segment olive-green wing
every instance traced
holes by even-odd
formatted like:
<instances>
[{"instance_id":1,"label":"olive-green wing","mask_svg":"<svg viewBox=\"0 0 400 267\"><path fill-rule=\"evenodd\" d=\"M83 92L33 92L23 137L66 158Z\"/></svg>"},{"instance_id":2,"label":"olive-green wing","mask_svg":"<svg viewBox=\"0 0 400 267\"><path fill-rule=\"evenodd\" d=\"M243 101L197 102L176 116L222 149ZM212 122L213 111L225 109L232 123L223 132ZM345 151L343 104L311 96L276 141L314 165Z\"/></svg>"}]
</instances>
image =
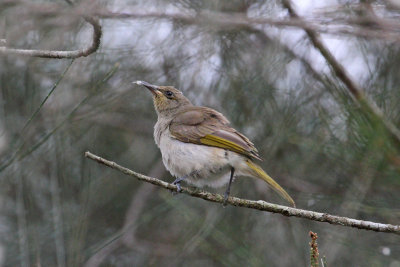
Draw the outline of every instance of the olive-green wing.
<instances>
[{"instance_id":1,"label":"olive-green wing","mask_svg":"<svg viewBox=\"0 0 400 267\"><path fill-rule=\"evenodd\" d=\"M171 122L169 128L173 137L183 142L190 143L199 144L217 147L225 149L250 157L260 159L257 150L249 139L229 126L229 121L220 113L212 109L203 107L191 107L179 113Z\"/></svg>"}]
</instances>

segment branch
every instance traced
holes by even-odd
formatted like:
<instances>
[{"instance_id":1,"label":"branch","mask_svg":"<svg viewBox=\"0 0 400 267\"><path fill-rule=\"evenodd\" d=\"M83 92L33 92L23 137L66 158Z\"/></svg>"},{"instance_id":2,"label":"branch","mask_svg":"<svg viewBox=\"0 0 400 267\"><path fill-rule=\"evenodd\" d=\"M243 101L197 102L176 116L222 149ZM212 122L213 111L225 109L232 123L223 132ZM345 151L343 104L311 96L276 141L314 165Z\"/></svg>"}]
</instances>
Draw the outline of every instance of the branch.
<instances>
[{"instance_id":1,"label":"branch","mask_svg":"<svg viewBox=\"0 0 400 267\"><path fill-rule=\"evenodd\" d=\"M400 24L396 22L391 23L387 22L388 27L380 27L379 30L361 26L360 20L347 20L342 23L330 23L327 25L323 23L298 18L282 19L273 19L262 17L249 17L245 14L241 13L229 13L210 11L204 11L194 14L187 12L172 13L154 12L112 12L105 9L102 10L98 9L91 14L103 19L144 19L148 18L167 19L178 21L187 24L210 25L221 28L235 29L246 26L264 25L264 24L280 28L283 27L292 27L322 33L337 35L347 35L356 36L364 38L372 38L400 43L400 38L398 32Z\"/></svg>"},{"instance_id":2,"label":"branch","mask_svg":"<svg viewBox=\"0 0 400 267\"><path fill-rule=\"evenodd\" d=\"M373 119L381 123L387 131L387 132L394 142L400 147L400 132L395 125L385 118L383 113L364 93L363 89L354 81L351 78L345 69L336 59L326 46L323 43L318 33L317 33L311 29L304 29L315 48L317 48L330 66L333 71L337 76L345 85L351 94L358 102L363 109L371 115ZM298 20L303 20L297 13L292 6L290 0L282 0L282 4L288 11L291 17Z\"/></svg>"},{"instance_id":3,"label":"branch","mask_svg":"<svg viewBox=\"0 0 400 267\"><path fill-rule=\"evenodd\" d=\"M233 197L229 197L227 203L234 206L243 207L280 214L289 217L293 216L314 221L325 222L332 224L380 232L392 233L400 235L400 225L395 225L378 223L337 216L328 214L283 206L266 202L261 200L255 201ZM158 179L146 176L119 165L113 162L100 157L88 151L85 153L85 157L117 170L127 175L135 177L139 180L153 184L177 192L177 186ZM224 196L197 189L193 189L186 187L182 187L182 193L209 201L219 203L224 203Z\"/></svg>"},{"instance_id":4,"label":"branch","mask_svg":"<svg viewBox=\"0 0 400 267\"><path fill-rule=\"evenodd\" d=\"M63 51L45 50L23 49L7 48L9 47L0 46L0 53L7 54L13 54L26 56L46 58L54 58L58 59L63 58L72 58L85 57L95 52L99 48L102 34L101 26L97 18L93 17L85 17L85 20L92 25L93 29L93 33L92 42L90 46L85 49L81 50Z\"/></svg>"},{"instance_id":5,"label":"branch","mask_svg":"<svg viewBox=\"0 0 400 267\"><path fill-rule=\"evenodd\" d=\"M292 27L322 33L337 35L347 35L356 36L364 38L372 38L399 43L400 37L398 33L400 25L396 19L370 18L369 23L375 25L373 28L365 26L365 18L337 19L332 18L325 13L323 19L311 20L291 18L289 19L274 19L263 17L249 17L245 14L241 13L233 13L209 11L194 12L188 9L182 9L178 12L144 12L135 10L120 12L114 12L104 8L100 8L92 6L83 8L66 9L57 4L47 3L34 4L15 0L2 0L6 2L0 4L0 9L12 5L20 4L26 7L28 11L19 11L19 15L34 15L42 17L53 15L66 15L72 18L80 16L95 16L102 19L167 19L180 22L187 24L208 25L222 29L226 28L231 29L239 28L244 26L269 25L276 27ZM69 3L72 1L65 0Z\"/></svg>"}]
</instances>

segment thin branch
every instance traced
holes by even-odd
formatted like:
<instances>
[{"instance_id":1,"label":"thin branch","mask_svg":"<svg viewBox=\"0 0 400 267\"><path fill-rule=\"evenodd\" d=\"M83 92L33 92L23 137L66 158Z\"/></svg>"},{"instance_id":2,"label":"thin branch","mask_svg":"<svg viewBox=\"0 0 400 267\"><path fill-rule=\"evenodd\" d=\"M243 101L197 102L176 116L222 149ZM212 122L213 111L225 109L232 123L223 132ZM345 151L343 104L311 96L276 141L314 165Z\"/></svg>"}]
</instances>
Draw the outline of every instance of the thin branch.
<instances>
[{"instance_id":1,"label":"thin branch","mask_svg":"<svg viewBox=\"0 0 400 267\"><path fill-rule=\"evenodd\" d=\"M233 13L209 11L203 11L196 13L191 10L185 10L183 9L179 12L143 12L134 10L126 12L113 12L106 9L96 8L89 11L80 9L68 10L60 10L53 4L40 5L39 9L31 4L29 9L30 13L34 13L38 15L45 15L64 14L72 17L80 15L90 15L105 19L167 19L181 22L187 24L210 25L214 27L235 29L243 26L247 26L265 24L277 27L291 27L310 30L322 33L344 35L358 36L364 38L374 38L396 42L400 42L400 37L398 33L400 26L397 20L393 20L378 18L371 19L370 23L381 26L375 28L366 27L363 18L342 19L338 21L330 18L328 22L324 21L299 19L294 18L286 19L277 19L262 17L249 17L245 14L241 13Z\"/></svg>"},{"instance_id":2,"label":"thin branch","mask_svg":"<svg viewBox=\"0 0 400 267\"><path fill-rule=\"evenodd\" d=\"M371 29L363 26L360 19L350 19L333 23L332 20L328 23L321 22L313 20L307 20L298 18L282 19L277 19L261 17L249 17L245 14L241 13L229 13L210 11L204 11L194 14L182 13L142 12L113 12L106 10L98 10L93 12L94 15L104 19L144 19L148 18L171 19L183 22L189 24L207 24L230 27L230 28L244 26L265 24L277 27L291 27L331 34L339 34L352 35L369 38L382 38L400 42L398 31L400 27L400 23L384 20L383 26L378 29Z\"/></svg>"},{"instance_id":3,"label":"thin branch","mask_svg":"<svg viewBox=\"0 0 400 267\"><path fill-rule=\"evenodd\" d=\"M323 33L337 35L347 35L356 36L364 38L372 38L396 42L400 42L400 38L398 31L400 24L396 23L389 24L392 27L382 27L377 30L364 27L355 19L352 21L345 21L341 24L337 23L326 24L315 21L307 21L303 19L292 18L290 19L274 19L262 17L249 17L242 13L231 13L204 11L194 14L183 13L141 12L113 12L106 10L96 10L92 14L103 19L150 19L148 18L169 19L179 21L186 24L211 25L215 27L232 29L236 29L242 27L266 24L276 27L291 27Z\"/></svg>"},{"instance_id":4,"label":"thin branch","mask_svg":"<svg viewBox=\"0 0 400 267\"><path fill-rule=\"evenodd\" d=\"M292 27L322 33L337 35L347 35L356 36L364 38L372 38L400 43L400 38L399 34L400 24L396 19L391 19L375 17L370 19L369 23L377 26L373 28L365 26L365 18L338 19L330 18L326 19L327 14L321 14L324 15L323 19L315 20L309 20L292 18L288 19L278 19L262 17L249 17L245 14L241 13L232 13L208 11L203 11L196 13L192 10L182 9L178 12L143 12L134 10L126 12L115 12L105 9L96 7L84 8L80 7L72 9L66 9L57 4L47 3L41 3L40 5L23 2L12 1L13 5L19 4L27 7L27 11L22 10L18 14L25 15L35 15L39 16L60 15L66 15L72 18L83 16L94 16L103 19L168 19L187 24L210 25L214 27L233 29L245 26L252 26L264 24L270 25L276 27ZM7 6L7 2L1 6ZM67 1L70 5L72 1Z\"/></svg>"},{"instance_id":5,"label":"thin branch","mask_svg":"<svg viewBox=\"0 0 400 267\"><path fill-rule=\"evenodd\" d=\"M63 72L54 84L47 95L46 96L42 101L39 106L31 116L22 128L23 129L19 132L24 132L24 131L27 127L40 111L48 99L58 86L61 81L64 77L73 63L74 61L74 59L72 59Z\"/></svg>"},{"instance_id":6,"label":"thin branch","mask_svg":"<svg viewBox=\"0 0 400 267\"><path fill-rule=\"evenodd\" d=\"M227 203L234 206L243 207L280 214L289 217L293 216L314 221L325 222L335 225L339 225L343 226L380 232L392 233L400 235L400 225L385 224L360 220L323 213L300 209L269 203L261 200L255 201L233 197L229 197ZM117 170L127 175L135 177L139 180L153 184L176 192L177 186L158 179L146 176L119 165L114 162L107 160L88 151L85 153L85 157ZM193 189L186 187L182 187L182 193L209 201L219 203L224 203L224 196L197 189Z\"/></svg>"},{"instance_id":7,"label":"thin branch","mask_svg":"<svg viewBox=\"0 0 400 267\"><path fill-rule=\"evenodd\" d=\"M98 87L110 79L114 75L120 65L117 62L110 71L106 74L104 78L94 85L90 91L93 92L81 100L63 120L54 127L51 131L46 134L36 143L24 151L22 150L24 143L23 143L9 160L7 160L4 164L0 165L0 173L10 166L15 161L19 161L23 159L28 156L42 145L68 121L72 119L75 115L78 109L86 103L93 95L99 91Z\"/></svg>"},{"instance_id":8,"label":"thin branch","mask_svg":"<svg viewBox=\"0 0 400 267\"><path fill-rule=\"evenodd\" d=\"M345 69L336 59L326 46L323 43L318 33L310 29L304 29L311 41L315 48L317 48L330 66L332 70L343 83L351 94L358 102L363 109L370 115L372 115L372 118L383 125L394 142L400 147L400 131L387 119L385 117L383 113L364 93L363 89L354 81L352 79ZM282 0L282 4L288 11L291 17L298 20L302 20L302 19L293 8L290 0Z\"/></svg>"},{"instance_id":9,"label":"thin branch","mask_svg":"<svg viewBox=\"0 0 400 267\"><path fill-rule=\"evenodd\" d=\"M64 51L46 50L24 49L19 49L11 48L0 46L0 53L7 54L14 54L18 55L35 57L46 58L54 58L58 59L63 58L72 58L85 57L95 52L99 48L101 40L102 33L102 29L100 24L97 18L93 17L87 17L84 17L87 22L92 25L93 29L93 33L92 42L90 46L85 49L80 50Z\"/></svg>"},{"instance_id":10,"label":"thin branch","mask_svg":"<svg viewBox=\"0 0 400 267\"><path fill-rule=\"evenodd\" d=\"M71 61L50 90L39 106L26 122L22 128L19 132L19 138L21 139L22 134L25 130L30 124L31 122L41 110L44 105L48 99L58 86L68 71L70 67L74 61L74 59L71 60ZM12 155L8 157L4 164L0 164L0 172L6 168L8 166L13 163L13 162L17 157L22 150L26 142L22 141L15 150Z\"/></svg>"}]
</instances>

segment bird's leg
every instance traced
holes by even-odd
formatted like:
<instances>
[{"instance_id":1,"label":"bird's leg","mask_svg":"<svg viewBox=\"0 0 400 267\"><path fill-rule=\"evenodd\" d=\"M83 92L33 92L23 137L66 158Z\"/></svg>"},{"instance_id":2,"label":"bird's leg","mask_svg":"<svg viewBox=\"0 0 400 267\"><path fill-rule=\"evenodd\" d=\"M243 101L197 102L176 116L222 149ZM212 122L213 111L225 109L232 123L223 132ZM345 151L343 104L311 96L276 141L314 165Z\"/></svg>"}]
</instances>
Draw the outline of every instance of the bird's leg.
<instances>
[{"instance_id":1,"label":"bird's leg","mask_svg":"<svg viewBox=\"0 0 400 267\"><path fill-rule=\"evenodd\" d=\"M225 192L224 195L224 199L223 206L226 206L227 205L227 201L230 194L230 190L234 175L235 170L232 166L231 170L231 174L229 182L228 187Z\"/></svg>"},{"instance_id":2,"label":"bird's leg","mask_svg":"<svg viewBox=\"0 0 400 267\"><path fill-rule=\"evenodd\" d=\"M173 182L172 184L177 186L177 191L178 193L182 191L181 187L180 185L181 181L185 180L187 177L188 176L184 176L182 177L176 178Z\"/></svg>"}]
</instances>

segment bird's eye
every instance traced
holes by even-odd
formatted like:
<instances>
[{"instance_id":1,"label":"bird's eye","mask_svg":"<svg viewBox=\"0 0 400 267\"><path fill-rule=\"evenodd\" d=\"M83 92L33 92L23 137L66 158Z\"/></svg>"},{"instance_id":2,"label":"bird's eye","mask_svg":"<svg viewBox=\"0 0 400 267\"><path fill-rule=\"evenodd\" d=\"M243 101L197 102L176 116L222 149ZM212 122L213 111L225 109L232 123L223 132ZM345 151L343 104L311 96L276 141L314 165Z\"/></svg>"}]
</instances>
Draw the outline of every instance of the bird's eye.
<instances>
[{"instance_id":1,"label":"bird's eye","mask_svg":"<svg viewBox=\"0 0 400 267\"><path fill-rule=\"evenodd\" d=\"M168 98L172 98L174 96L173 92L169 91L166 91L165 94Z\"/></svg>"}]
</instances>

